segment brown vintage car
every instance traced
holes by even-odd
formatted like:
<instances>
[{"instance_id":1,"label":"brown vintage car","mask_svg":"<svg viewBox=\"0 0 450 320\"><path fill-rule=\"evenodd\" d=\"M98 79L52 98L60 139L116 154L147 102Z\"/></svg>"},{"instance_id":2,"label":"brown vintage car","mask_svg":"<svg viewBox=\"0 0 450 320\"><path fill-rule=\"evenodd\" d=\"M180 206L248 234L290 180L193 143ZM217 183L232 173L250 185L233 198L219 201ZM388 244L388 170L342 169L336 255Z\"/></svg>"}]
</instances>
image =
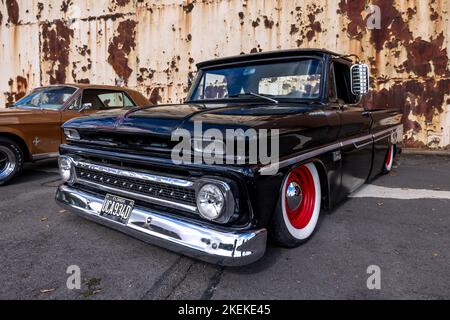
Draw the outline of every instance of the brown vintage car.
<instances>
[{"instance_id":1,"label":"brown vintage car","mask_svg":"<svg viewBox=\"0 0 450 320\"><path fill-rule=\"evenodd\" d=\"M107 109L141 106L150 104L148 100L138 92L127 88L120 87L79 84L71 85L55 85L37 88L28 95L6 109L0 109L0 185L4 185L21 172L24 163L58 156L59 145L64 141L64 135L61 130L61 124L73 118Z\"/></svg>"}]
</instances>

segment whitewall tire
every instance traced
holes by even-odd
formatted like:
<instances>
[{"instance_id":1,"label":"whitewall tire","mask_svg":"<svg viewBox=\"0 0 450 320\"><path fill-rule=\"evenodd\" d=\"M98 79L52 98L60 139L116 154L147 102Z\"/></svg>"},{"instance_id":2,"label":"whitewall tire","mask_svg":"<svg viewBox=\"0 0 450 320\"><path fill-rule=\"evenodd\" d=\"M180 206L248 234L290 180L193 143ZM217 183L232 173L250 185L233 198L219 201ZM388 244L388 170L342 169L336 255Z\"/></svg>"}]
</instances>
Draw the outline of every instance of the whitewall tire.
<instances>
[{"instance_id":1,"label":"whitewall tire","mask_svg":"<svg viewBox=\"0 0 450 320\"><path fill-rule=\"evenodd\" d=\"M309 239L313 234L317 227L321 208L322 193L319 174L317 168L313 163L309 163L294 169L286 176L284 180L277 210L274 216L273 230L275 241L282 246L291 247L296 247Z\"/></svg>"}]
</instances>

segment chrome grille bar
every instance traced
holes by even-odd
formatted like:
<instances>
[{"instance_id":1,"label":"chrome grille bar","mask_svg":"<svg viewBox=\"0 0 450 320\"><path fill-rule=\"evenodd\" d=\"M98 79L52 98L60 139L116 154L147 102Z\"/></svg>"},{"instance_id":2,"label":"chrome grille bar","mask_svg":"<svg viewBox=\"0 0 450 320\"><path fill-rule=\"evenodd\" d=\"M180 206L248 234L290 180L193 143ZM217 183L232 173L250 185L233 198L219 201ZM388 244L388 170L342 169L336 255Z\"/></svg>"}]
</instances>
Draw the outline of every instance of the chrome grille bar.
<instances>
[{"instance_id":1,"label":"chrome grille bar","mask_svg":"<svg viewBox=\"0 0 450 320\"><path fill-rule=\"evenodd\" d=\"M194 185L193 181L169 177L165 177L141 172L137 172L91 163L75 161L75 182L99 189L108 192L114 193L165 206L174 207L192 212L197 212L196 199Z\"/></svg>"}]
</instances>

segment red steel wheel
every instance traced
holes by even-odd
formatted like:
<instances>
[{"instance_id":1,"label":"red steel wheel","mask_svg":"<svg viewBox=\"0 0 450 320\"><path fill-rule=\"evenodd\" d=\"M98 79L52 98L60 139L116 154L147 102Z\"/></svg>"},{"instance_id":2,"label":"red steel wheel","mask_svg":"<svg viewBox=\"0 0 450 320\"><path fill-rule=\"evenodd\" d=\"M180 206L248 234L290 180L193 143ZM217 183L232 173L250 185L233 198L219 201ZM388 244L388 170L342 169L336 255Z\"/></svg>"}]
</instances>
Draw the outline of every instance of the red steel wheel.
<instances>
[{"instance_id":1,"label":"red steel wheel","mask_svg":"<svg viewBox=\"0 0 450 320\"><path fill-rule=\"evenodd\" d=\"M294 228L299 229L305 228L311 220L314 209L316 196L313 176L306 166L301 166L290 173L285 184L285 207L289 221Z\"/></svg>"},{"instance_id":2,"label":"red steel wheel","mask_svg":"<svg viewBox=\"0 0 450 320\"><path fill-rule=\"evenodd\" d=\"M291 171L285 180L282 191L281 206L284 224L289 237L293 238L291 242L300 242L309 238L313 233L317 224L321 207L321 188L319 175L316 166L312 163L301 166Z\"/></svg>"},{"instance_id":3,"label":"red steel wheel","mask_svg":"<svg viewBox=\"0 0 450 320\"><path fill-rule=\"evenodd\" d=\"M387 173L391 171L392 169L394 159L395 151L395 146L394 144L390 144L388 148L388 152L387 153L385 162L384 167L384 171Z\"/></svg>"}]
</instances>

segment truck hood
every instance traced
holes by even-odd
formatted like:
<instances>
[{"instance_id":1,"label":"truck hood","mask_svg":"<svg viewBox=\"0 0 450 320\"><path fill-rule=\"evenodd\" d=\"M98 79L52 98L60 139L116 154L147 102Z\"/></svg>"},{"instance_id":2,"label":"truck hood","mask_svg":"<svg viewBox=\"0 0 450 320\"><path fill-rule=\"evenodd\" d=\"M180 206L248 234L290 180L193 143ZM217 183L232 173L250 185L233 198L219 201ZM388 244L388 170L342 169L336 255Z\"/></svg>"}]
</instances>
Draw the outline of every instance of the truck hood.
<instances>
[{"instance_id":1,"label":"truck hood","mask_svg":"<svg viewBox=\"0 0 450 320\"><path fill-rule=\"evenodd\" d=\"M294 104L290 103L270 104L252 103L216 104L193 104L187 103L175 105L160 105L143 108L113 110L97 113L90 116L70 120L64 124L64 128L69 128L101 131L130 133L163 136L170 136L175 129L182 128L191 131L194 127L194 122L202 122L203 131L211 127L218 129L248 128L263 129L285 129L294 125L298 128L303 123L308 126L308 121L304 115L315 112L323 105L315 103Z\"/></svg>"}]
</instances>

